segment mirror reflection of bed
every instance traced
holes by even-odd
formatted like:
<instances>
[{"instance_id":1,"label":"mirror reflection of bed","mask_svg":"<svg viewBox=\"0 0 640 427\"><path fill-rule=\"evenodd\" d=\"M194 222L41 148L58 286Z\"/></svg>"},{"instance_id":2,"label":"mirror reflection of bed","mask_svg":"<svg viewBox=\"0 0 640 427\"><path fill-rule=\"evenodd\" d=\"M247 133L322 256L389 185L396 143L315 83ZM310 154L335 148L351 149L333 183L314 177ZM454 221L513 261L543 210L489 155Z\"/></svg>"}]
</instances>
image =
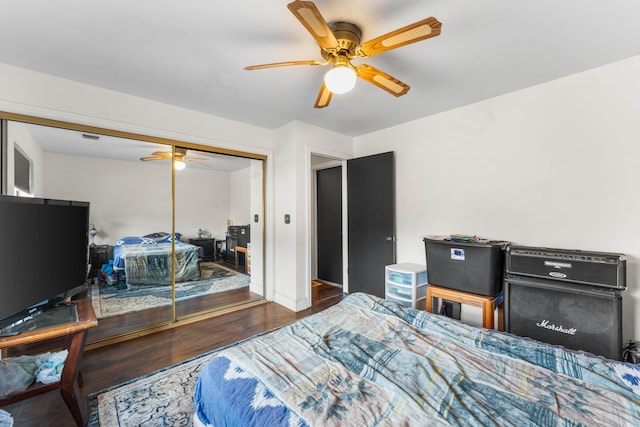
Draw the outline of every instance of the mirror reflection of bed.
<instances>
[{"instance_id":1,"label":"mirror reflection of bed","mask_svg":"<svg viewBox=\"0 0 640 427\"><path fill-rule=\"evenodd\" d=\"M94 309L103 323L122 322L125 317L131 322L146 324L157 316L157 320L165 318L172 301L172 270L171 266L172 244L175 244L175 284L176 316L181 317L218 307L222 307L253 298L249 289L251 279L243 263L236 267L234 263L226 261L223 254L205 252L207 240L215 242L223 239L186 239L178 232L174 239L168 232L155 232L139 237L127 236L120 239L113 245L102 245L89 249L95 255L89 259L101 265L96 271L92 263L91 292ZM204 246L196 245L188 242L195 242Z\"/></svg>"},{"instance_id":2,"label":"mirror reflection of bed","mask_svg":"<svg viewBox=\"0 0 640 427\"><path fill-rule=\"evenodd\" d=\"M33 163L33 196L63 199L85 200L91 203L90 221L95 230L91 238L90 258L94 259L89 273L91 298L100 324L87 337L90 343L118 336L141 332L187 318L260 300L264 295L261 251L262 223L254 221L254 216L262 217L262 160L209 152L189 147L186 156L198 160L189 163L172 178L171 156L154 161L139 161L155 152L172 152L172 146L153 142L101 135L96 139L86 139L81 131L8 121L9 141L19 147ZM229 226L246 223L256 237L251 249L255 256L240 257L238 268L224 253ZM171 287L171 244L176 246L176 288ZM211 256L211 240L215 248L215 257ZM244 271L251 263L251 275ZM172 229L176 235L172 242Z\"/></svg>"}]
</instances>

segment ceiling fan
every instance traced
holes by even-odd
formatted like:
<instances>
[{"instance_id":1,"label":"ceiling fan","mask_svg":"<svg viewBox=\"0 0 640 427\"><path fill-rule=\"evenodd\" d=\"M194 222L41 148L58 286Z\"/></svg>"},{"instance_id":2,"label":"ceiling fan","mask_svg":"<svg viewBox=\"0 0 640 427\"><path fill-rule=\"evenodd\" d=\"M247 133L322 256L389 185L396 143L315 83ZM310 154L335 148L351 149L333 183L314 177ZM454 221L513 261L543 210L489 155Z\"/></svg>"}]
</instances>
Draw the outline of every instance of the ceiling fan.
<instances>
[{"instance_id":1,"label":"ceiling fan","mask_svg":"<svg viewBox=\"0 0 640 427\"><path fill-rule=\"evenodd\" d=\"M353 88L357 76L373 84L397 97L407 93L411 86L369 65L363 64L354 66L351 62L352 58L373 56L403 46L440 35L442 24L434 18L430 17L398 29L361 44L361 29L353 23L342 21L327 23L313 2L296 0L288 4L288 8L319 44L324 61L315 60L293 61L247 66L244 70L256 70L275 67L302 65L332 65L332 69L328 72L316 99L315 108L323 108L328 106L334 93L343 93Z\"/></svg>"},{"instance_id":2,"label":"ceiling fan","mask_svg":"<svg viewBox=\"0 0 640 427\"><path fill-rule=\"evenodd\" d=\"M186 166L185 162L190 162L206 167L211 167L206 164L201 162L201 160L208 160L202 157L197 157L187 156L187 149L178 147L175 147L175 158L174 167L177 169L182 169ZM155 151L148 157L143 157L139 159L143 161L163 160L172 159L172 153L164 151Z\"/></svg>"}]
</instances>

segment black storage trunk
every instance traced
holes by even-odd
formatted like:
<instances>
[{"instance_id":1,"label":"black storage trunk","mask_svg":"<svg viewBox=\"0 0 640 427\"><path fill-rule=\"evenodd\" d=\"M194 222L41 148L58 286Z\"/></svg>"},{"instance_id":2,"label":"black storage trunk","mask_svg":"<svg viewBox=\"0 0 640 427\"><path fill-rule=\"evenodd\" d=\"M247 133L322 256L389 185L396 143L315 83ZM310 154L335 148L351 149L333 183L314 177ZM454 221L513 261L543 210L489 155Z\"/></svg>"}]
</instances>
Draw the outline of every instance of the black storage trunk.
<instances>
[{"instance_id":1,"label":"black storage trunk","mask_svg":"<svg viewBox=\"0 0 640 427\"><path fill-rule=\"evenodd\" d=\"M427 237L423 239L425 243L426 257L429 284L479 295L490 296L497 296L502 290L506 242L495 243L487 242L464 242Z\"/></svg>"}]
</instances>

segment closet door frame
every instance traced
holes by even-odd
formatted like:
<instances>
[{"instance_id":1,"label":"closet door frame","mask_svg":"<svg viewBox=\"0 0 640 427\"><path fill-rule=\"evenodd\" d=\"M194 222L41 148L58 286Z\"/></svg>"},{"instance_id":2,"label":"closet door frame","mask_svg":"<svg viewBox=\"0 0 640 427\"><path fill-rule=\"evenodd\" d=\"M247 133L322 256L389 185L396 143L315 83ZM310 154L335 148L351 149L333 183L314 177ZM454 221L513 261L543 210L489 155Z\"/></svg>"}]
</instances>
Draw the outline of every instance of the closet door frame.
<instances>
[{"instance_id":1,"label":"closet door frame","mask_svg":"<svg viewBox=\"0 0 640 427\"><path fill-rule=\"evenodd\" d=\"M166 145L168 150L174 151L176 147L216 154L226 155L245 158L260 161L262 170L262 205L261 209L262 213L262 240L262 247L261 252L262 260L260 264L264 266L265 249L266 243L265 238L266 234L265 225L266 202L265 193L266 165L267 155L260 154L205 145L167 138L158 137L111 129L43 118L32 116L0 111L0 175L0 194L7 194L8 186L8 172L13 169L8 164L7 145L8 147L7 123L11 121L16 122L50 127L74 131L158 144ZM172 315L170 321L154 325L149 328L137 329L89 343L88 347L95 347L128 339L165 329L168 329L198 320L241 308L245 303L226 307L219 307L213 310L195 313L191 316L176 317L175 286L175 272L172 272ZM175 235L175 180L176 172L172 166L171 191L171 232ZM264 288L265 278L264 268L259 272L262 276L259 282L263 284L262 294L263 300L267 292ZM255 304L255 300L249 300L245 304ZM172 253L175 258L175 251L172 244Z\"/></svg>"}]
</instances>

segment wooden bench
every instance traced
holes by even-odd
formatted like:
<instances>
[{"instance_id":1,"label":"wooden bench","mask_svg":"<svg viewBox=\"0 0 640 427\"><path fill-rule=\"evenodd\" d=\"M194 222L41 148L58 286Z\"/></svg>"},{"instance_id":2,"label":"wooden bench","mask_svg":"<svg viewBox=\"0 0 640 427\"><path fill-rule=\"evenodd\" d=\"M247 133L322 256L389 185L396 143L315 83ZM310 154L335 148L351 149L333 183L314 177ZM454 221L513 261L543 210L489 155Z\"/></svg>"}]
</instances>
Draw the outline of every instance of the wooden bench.
<instances>
[{"instance_id":1,"label":"wooden bench","mask_svg":"<svg viewBox=\"0 0 640 427\"><path fill-rule=\"evenodd\" d=\"M498 307L498 330L504 330L504 313L502 299L502 294L492 297L473 294L456 290L429 285L426 290L426 311L432 313L432 302L433 298L441 298L445 300L451 301L482 308L482 324L483 328L494 329L494 310Z\"/></svg>"}]
</instances>

